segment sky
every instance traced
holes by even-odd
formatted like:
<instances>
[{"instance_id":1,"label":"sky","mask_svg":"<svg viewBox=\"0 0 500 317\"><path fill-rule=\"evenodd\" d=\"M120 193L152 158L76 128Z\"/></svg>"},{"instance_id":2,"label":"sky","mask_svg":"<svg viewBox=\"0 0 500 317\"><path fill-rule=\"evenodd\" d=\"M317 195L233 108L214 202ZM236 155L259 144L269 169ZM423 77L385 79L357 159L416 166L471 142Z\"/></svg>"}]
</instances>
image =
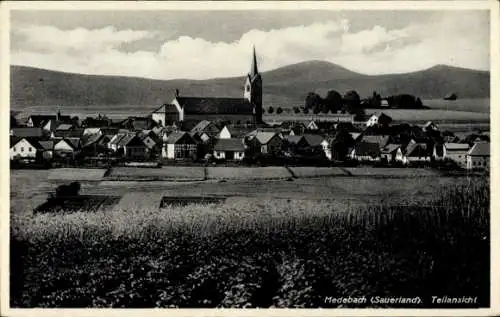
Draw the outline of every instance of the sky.
<instances>
[{"instance_id":1,"label":"sky","mask_svg":"<svg viewBox=\"0 0 500 317\"><path fill-rule=\"evenodd\" d=\"M274 11L171 11L40 11L12 10L11 14L10 47L11 64L29 66L73 73L143 77L157 79L203 79L221 77L242 76L249 72L252 50L255 45L260 71L272 70L286 65L312 60L328 61L357 72L371 75L417 71L439 64L482 70L490 70L490 40L489 11L482 10L402 11L330 11L326 10Z\"/></svg>"}]
</instances>

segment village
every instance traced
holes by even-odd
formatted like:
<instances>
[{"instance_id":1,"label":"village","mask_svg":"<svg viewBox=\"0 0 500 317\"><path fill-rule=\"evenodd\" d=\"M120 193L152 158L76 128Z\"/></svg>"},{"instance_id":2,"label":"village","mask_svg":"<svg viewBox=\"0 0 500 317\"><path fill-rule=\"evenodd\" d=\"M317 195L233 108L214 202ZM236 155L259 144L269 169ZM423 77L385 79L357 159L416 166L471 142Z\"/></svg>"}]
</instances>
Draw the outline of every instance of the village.
<instances>
[{"instance_id":1,"label":"village","mask_svg":"<svg viewBox=\"0 0 500 317\"><path fill-rule=\"evenodd\" d=\"M388 166L405 166L414 167L445 163L457 169L489 169L489 133L472 133L462 140L449 131L442 132L431 121L422 126L406 124L391 124L392 119L383 113L372 114L365 122L355 122L353 116L340 114L336 121L286 121L278 126L257 127L251 123L237 124L215 120L204 120L178 123L159 119L168 115L169 105L164 105L147 117L132 117L116 122L100 115L96 118L89 117L80 122L59 113L55 115L31 115L26 124L10 127L10 158L12 167L47 166L105 166L112 164L147 166L178 164L210 163L247 165L252 163L318 165L351 164L366 164Z\"/></svg>"},{"instance_id":2,"label":"village","mask_svg":"<svg viewBox=\"0 0 500 317\"><path fill-rule=\"evenodd\" d=\"M257 66L257 59L254 47L250 70L243 86L243 98L227 98L183 96L177 88L172 102L161 105L153 112L140 116L133 116L120 120L111 119L104 114L82 119L62 114L30 115L24 123L11 116L10 145L11 168L32 167L89 167L187 165L198 164L265 165L355 166L359 164L390 167L409 167L436 166L460 170L489 170L490 145L489 133L480 131L460 137L449 131L440 131L439 127L431 121L421 125L412 125L405 122L396 122L382 111L371 114L347 112L334 109L327 119L308 120L296 112L296 119L270 123L263 120L263 93L262 78ZM353 101L344 99L342 103L353 108ZM357 101L355 107L360 108L362 101ZM267 113L275 111L269 106Z\"/></svg>"}]
</instances>

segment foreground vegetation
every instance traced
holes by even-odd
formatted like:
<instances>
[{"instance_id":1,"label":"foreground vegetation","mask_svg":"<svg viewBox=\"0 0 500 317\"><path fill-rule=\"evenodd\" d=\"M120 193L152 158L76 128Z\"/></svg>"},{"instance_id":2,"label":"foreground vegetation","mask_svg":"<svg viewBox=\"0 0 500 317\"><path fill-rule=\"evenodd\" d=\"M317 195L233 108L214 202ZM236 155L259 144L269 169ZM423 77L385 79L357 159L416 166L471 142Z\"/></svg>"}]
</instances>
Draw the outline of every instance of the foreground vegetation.
<instances>
[{"instance_id":1,"label":"foreground vegetation","mask_svg":"<svg viewBox=\"0 0 500 317\"><path fill-rule=\"evenodd\" d=\"M466 307L489 306L489 182L475 180L444 191L433 201L415 206L384 206L337 208L324 201L263 200L253 205L236 201L222 205L199 205L162 209L135 208L92 213L81 212L63 215L20 215L11 219L11 306L20 307L329 307L324 301L325 296L420 296L425 307L431 307L431 296L478 296L477 303Z\"/></svg>"}]
</instances>

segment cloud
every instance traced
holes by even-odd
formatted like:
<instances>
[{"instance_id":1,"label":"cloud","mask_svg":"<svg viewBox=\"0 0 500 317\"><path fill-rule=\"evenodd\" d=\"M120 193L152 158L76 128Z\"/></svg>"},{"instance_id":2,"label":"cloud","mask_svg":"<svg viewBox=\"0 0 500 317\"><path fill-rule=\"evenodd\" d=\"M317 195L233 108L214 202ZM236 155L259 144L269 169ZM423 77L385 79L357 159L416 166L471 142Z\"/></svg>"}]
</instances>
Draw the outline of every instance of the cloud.
<instances>
[{"instance_id":1,"label":"cloud","mask_svg":"<svg viewBox=\"0 0 500 317\"><path fill-rule=\"evenodd\" d=\"M64 30L51 26L28 25L14 26L11 56L11 63L77 73L134 76L161 79L183 78L198 79L217 77L240 76L249 71L252 45L256 46L261 70L268 70L294 63L310 60L326 60L356 71L369 74L392 73L415 71L438 64L443 64L489 70L489 23L483 16L462 14L449 14L430 22L420 23L409 23L405 27L389 29L379 24L363 30L351 31L349 21L345 19L267 30L252 29L246 32L237 40L229 42L212 42L199 37L181 36L175 39L156 43L156 50L141 49L139 42L146 40L157 41L159 32L132 30L117 30L113 26L97 29L80 28ZM137 48L134 50L123 50L124 45Z\"/></svg>"}]
</instances>

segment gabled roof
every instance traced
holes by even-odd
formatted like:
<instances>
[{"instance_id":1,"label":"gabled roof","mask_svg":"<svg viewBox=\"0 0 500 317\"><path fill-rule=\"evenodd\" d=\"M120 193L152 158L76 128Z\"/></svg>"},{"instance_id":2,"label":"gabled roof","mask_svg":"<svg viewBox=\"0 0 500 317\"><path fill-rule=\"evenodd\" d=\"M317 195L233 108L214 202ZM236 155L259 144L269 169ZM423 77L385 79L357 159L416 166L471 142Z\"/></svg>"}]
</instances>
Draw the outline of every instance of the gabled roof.
<instances>
[{"instance_id":1,"label":"gabled roof","mask_svg":"<svg viewBox=\"0 0 500 317\"><path fill-rule=\"evenodd\" d=\"M244 151L245 149L242 139L234 138L230 138L232 139L219 139L215 145L214 148L215 151Z\"/></svg>"},{"instance_id":2,"label":"gabled roof","mask_svg":"<svg viewBox=\"0 0 500 317\"><path fill-rule=\"evenodd\" d=\"M15 137L10 137L10 146L11 148L20 142L20 141L25 140L35 148L38 149L43 149L43 148L40 144L40 138L34 137L19 137L13 136Z\"/></svg>"},{"instance_id":3,"label":"gabled roof","mask_svg":"<svg viewBox=\"0 0 500 317\"><path fill-rule=\"evenodd\" d=\"M376 143L381 148L385 147L388 144L389 140L390 137L387 135L364 135L360 137L360 140L363 142L372 143Z\"/></svg>"},{"instance_id":4,"label":"gabled roof","mask_svg":"<svg viewBox=\"0 0 500 317\"><path fill-rule=\"evenodd\" d=\"M257 132L257 133L255 136L255 137L260 144L263 145L267 144L270 141L276 136L278 136L279 135L275 132Z\"/></svg>"},{"instance_id":5,"label":"gabled roof","mask_svg":"<svg viewBox=\"0 0 500 317\"><path fill-rule=\"evenodd\" d=\"M107 143L110 145L118 145L118 144L123 137L125 137L126 133L118 133L114 135L113 135L109 142Z\"/></svg>"},{"instance_id":6,"label":"gabled roof","mask_svg":"<svg viewBox=\"0 0 500 317\"><path fill-rule=\"evenodd\" d=\"M356 156L371 156L375 157L380 155L380 149L378 145L379 144L373 143L361 142L357 142L354 147Z\"/></svg>"},{"instance_id":7,"label":"gabled roof","mask_svg":"<svg viewBox=\"0 0 500 317\"><path fill-rule=\"evenodd\" d=\"M210 121L206 120L203 120L199 122L190 130L193 132L202 132L206 130L209 126L216 127L214 123ZM218 128L217 129L218 131Z\"/></svg>"},{"instance_id":8,"label":"gabled roof","mask_svg":"<svg viewBox=\"0 0 500 317\"><path fill-rule=\"evenodd\" d=\"M55 138L53 139L54 143L54 146L59 143L61 142L65 142L67 144L75 150L79 148L79 146L81 143L81 139L79 138Z\"/></svg>"},{"instance_id":9,"label":"gabled roof","mask_svg":"<svg viewBox=\"0 0 500 317\"><path fill-rule=\"evenodd\" d=\"M166 144L174 144L178 143L182 140L189 144L196 144L196 141L186 132L173 132L168 136Z\"/></svg>"},{"instance_id":10,"label":"gabled roof","mask_svg":"<svg viewBox=\"0 0 500 317\"><path fill-rule=\"evenodd\" d=\"M91 134L82 139L83 147L86 147L91 145L97 142L101 139L102 135L100 134Z\"/></svg>"},{"instance_id":11,"label":"gabled roof","mask_svg":"<svg viewBox=\"0 0 500 317\"><path fill-rule=\"evenodd\" d=\"M66 131L71 129L75 126L71 124L63 124L65 123L58 125L56 129L56 131Z\"/></svg>"},{"instance_id":12,"label":"gabled roof","mask_svg":"<svg viewBox=\"0 0 500 317\"><path fill-rule=\"evenodd\" d=\"M469 150L468 155L473 156L490 156L490 143L486 142L477 142L479 143L475 143L471 149Z\"/></svg>"},{"instance_id":13,"label":"gabled roof","mask_svg":"<svg viewBox=\"0 0 500 317\"><path fill-rule=\"evenodd\" d=\"M19 127L15 128L11 128L11 133L13 136L22 137L40 137L44 134L41 128L37 127L29 128L31 127Z\"/></svg>"},{"instance_id":14,"label":"gabled roof","mask_svg":"<svg viewBox=\"0 0 500 317\"><path fill-rule=\"evenodd\" d=\"M173 104L163 104L163 105L153 111L152 113L158 113L173 114L177 114L178 112L177 107Z\"/></svg>"},{"instance_id":15,"label":"gabled roof","mask_svg":"<svg viewBox=\"0 0 500 317\"><path fill-rule=\"evenodd\" d=\"M447 151L468 151L469 149L469 144L465 143L445 143L444 146L445 147Z\"/></svg>"},{"instance_id":16,"label":"gabled roof","mask_svg":"<svg viewBox=\"0 0 500 317\"><path fill-rule=\"evenodd\" d=\"M285 137L287 138L286 139L289 143L294 144L298 144L302 139L303 141L304 137L300 135L289 135Z\"/></svg>"},{"instance_id":17,"label":"gabled roof","mask_svg":"<svg viewBox=\"0 0 500 317\"><path fill-rule=\"evenodd\" d=\"M385 153L387 154L392 153L398 149L402 147L401 146L400 144L387 144L386 146L381 149L381 153Z\"/></svg>"},{"instance_id":18,"label":"gabled roof","mask_svg":"<svg viewBox=\"0 0 500 317\"><path fill-rule=\"evenodd\" d=\"M320 135L314 134L304 134L304 138L310 147L320 146L322 142L324 139L325 138Z\"/></svg>"},{"instance_id":19,"label":"gabled roof","mask_svg":"<svg viewBox=\"0 0 500 317\"><path fill-rule=\"evenodd\" d=\"M247 99L241 98L230 98L196 97L176 97L176 100L183 109L185 114L246 114L250 115L253 114L253 107Z\"/></svg>"},{"instance_id":20,"label":"gabled roof","mask_svg":"<svg viewBox=\"0 0 500 317\"><path fill-rule=\"evenodd\" d=\"M53 150L54 146L54 142L51 140L47 141L39 141L38 143L40 144L41 148L43 148L45 150Z\"/></svg>"},{"instance_id":21,"label":"gabled roof","mask_svg":"<svg viewBox=\"0 0 500 317\"><path fill-rule=\"evenodd\" d=\"M66 138L73 137L80 137L83 135L84 129L80 128L74 128L76 129L68 130L57 130L53 132L54 137L61 137Z\"/></svg>"},{"instance_id":22,"label":"gabled roof","mask_svg":"<svg viewBox=\"0 0 500 317\"><path fill-rule=\"evenodd\" d=\"M407 146L405 155L409 157L425 157L430 155L430 154L425 143L411 143Z\"/></svg>"},{"instance_id":23,"label":"gabled roof","mask_svg":"<svg viewBox=\"0 0 500 317\"><path fill-rule=\"evenodd\" d=\"M64 140L66 140L68 144L72 145L75 149L77 149L81 143L81 139L79 138L72 137L64 138Z\"/></svg>"},{"instance_id":24,"label":"gabled roof","mask_svg":"<svg viewBox=\"0 0 500 317\"><path fill-rule=\"evenodd\" d=\"M121 147L129 145L129 144L133 139L137 137L134 133L129 133L125 135L124 135L117 144L118 147Z\"/></svg>"}]
</instances>

